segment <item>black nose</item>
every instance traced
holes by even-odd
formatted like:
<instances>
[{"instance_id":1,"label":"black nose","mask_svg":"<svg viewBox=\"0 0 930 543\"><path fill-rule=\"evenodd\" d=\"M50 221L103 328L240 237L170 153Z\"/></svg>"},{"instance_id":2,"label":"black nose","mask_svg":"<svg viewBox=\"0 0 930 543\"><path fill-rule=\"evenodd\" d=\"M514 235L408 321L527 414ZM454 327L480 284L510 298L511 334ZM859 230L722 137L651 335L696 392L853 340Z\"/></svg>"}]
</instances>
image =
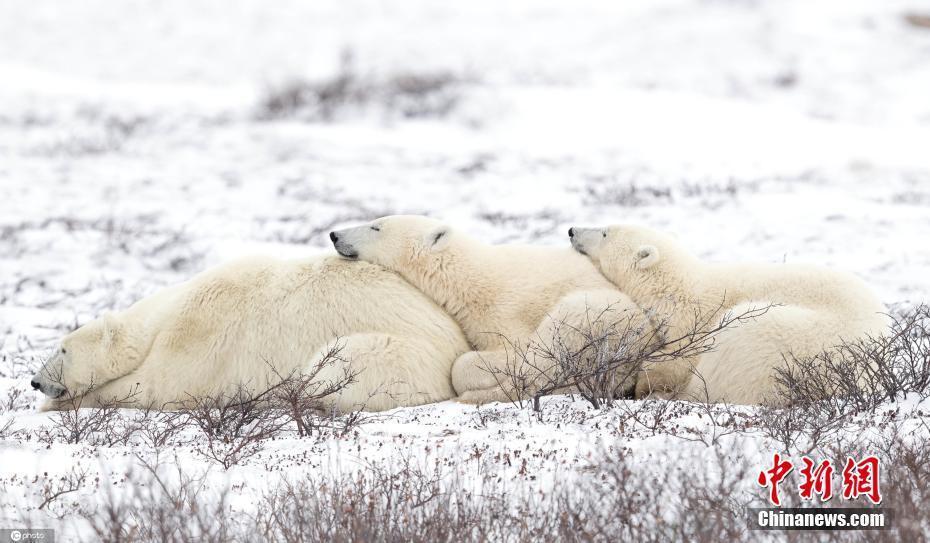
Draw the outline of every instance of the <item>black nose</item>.
<instances>
[{"instance_id":1,"label":"black nose","mask_svg":"<svg viewBox=\"0 0 930 543\"><path fill-rule=\"evenodd\" d=\"M39 390L40 388L40 383L35 380L32 380L31 383L32 388L35 390Z\"/></svg>"},{"instance_id":2,"label":"black nose","mask_svg":"<svg viewBox=\"0 0 930 543\"><path fill-rule=\"evenodd\" d=\"M337 242L338 241L338 237L335 232L330 232L329 235L329 237L333 243Z\"/></svg>"},{"instance_id":3,"label":"black nose","mask_svg":"<svg viewBox=\"0 0 930 543\"><path fill-rule=\"evenodd\" d=\"M574 228L569 228L568 233L569 237L572 238L574 237Z\"/></svg>"}]
</instances>

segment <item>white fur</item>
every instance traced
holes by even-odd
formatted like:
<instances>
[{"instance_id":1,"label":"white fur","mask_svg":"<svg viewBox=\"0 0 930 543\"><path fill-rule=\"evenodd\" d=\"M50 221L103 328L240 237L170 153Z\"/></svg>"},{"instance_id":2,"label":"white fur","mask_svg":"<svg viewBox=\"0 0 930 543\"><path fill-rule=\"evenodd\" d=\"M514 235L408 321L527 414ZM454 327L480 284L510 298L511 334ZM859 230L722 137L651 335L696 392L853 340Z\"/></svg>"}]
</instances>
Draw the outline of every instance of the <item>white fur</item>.
<instances>
[{"instance_id":1,"label":"white fur","mask_svg":"<svg viewBox=\"0 0 930 543\"><path fill-rule=\"evenodd\" d=\"M262 257L240 260L203 272L189 281L154 294L119 313L107 315L72 332L35 378L54 391L57 378L73 395L85 392L91 383L99 384L84 397L84 407L111 398L121 398L138 386L132 405L160 405L218 393L229 393L239 384L261 391L283 374L311 369L338 340L341 362L327 366L316 378L321 381L339 380L347 363L358 379L332 401L343 411L363 406L377 410L444 400L454 396L450 371L454 360L469 348L461 331L450 317L396 274L365 262L350 262L334 257L289 261ZM62 407L52 400L48 408Z\"/></svg>"},{"instance_id":2,"label":"white fur","mask_svg":"<svg viewBox=\"0 0 930 543\"><path fill-rule=\"evenodd\" d=\"M725 314L737 316L753 310L764 310L762 314L727 327L716 338L714 350L696 360L660 365L652 369L653 379L673 390L683 390L687 397L746 404L776 403L774 368L797 358L810 357L829 350L841 342L875 337L887 331L889 322L885 307L861 280L851 275L816 266L787 264L711 264L700 261L669 236L642 227L613 226L599 229L572 228L572 243L576 250L588 255L604 274L643 308L654 310L658 318L668 318L668 334L678 337L694 327L696 315L716 325ZM692 377L689 370L692 365L706 383L707 395L700 377Z\"/></svg>"},{"instance_id":3,"label":"white fur","mask_svg":"<svg viewBox=\"0 0 930 543\"><path fill-rule=\"evenodd\" d=\"M632 322L634 326L644 326L646 321L637 307L594 268L588 260L568 249L513 245L489 245L473 239L436 220L417 216L393 216L375 220L366 225L334 232L336 249L345 256L369 261L396 271L444 308L461 326L475 351L459 357L453 369L453 385L463 400L476 402L506 399L497 377L487 370L502 371L515 361L511 347L523 347L530 341L542 343L556 339L568 343L580 341L580 335L571 333L572 327L583 328L605 310L613 322Z\"/></svg>"}]
</instances>

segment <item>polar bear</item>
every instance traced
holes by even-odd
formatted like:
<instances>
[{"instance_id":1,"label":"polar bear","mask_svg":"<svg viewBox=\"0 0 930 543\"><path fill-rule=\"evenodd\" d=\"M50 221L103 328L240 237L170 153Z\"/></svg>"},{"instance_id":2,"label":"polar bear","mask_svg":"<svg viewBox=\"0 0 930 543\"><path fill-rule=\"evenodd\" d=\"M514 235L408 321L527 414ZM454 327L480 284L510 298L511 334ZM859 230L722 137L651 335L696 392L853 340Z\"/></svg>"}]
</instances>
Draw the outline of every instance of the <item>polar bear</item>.
<instances>
[{"instance_id":1,"label":"polar bear","mask_svg":"<svg viewBox=\"0 0 930 543\"><path fill-rule=\"evenodd\" d=\"M453 385L462 401L478 403L511 399L512 395L537 392L555 379L552 360L543 360L516 368L518 354L532 343L554 349L563 348L563 353L582 351L584 343L611 326L627 331L642 331L649 323L631 300L603 277L588 260L569 249L515 245L491 245L479 242L437 220L420 216L388 216L361 226L332 232L330 236L338 253L346 258L365 260L396 271L446 310L462 327L468 340L476 350L460 357L453 366ZM635 382L636 368L624 368L618 375L618 391L626 394ZM513 386L513 377L530 381L526 388Z\"/></svg>"},{"instance_id":2,"label":"polar bear","mask_svg":"<svg viewBox=\"0 0 930 543\"><path fill-rule=\"evenodd\" d=\"M76 396L86 408L114 399L131 398L125 405L169 407L209 395L231 394L239 385L260 392L294 372L312 372L325 357L328 361L314 378L322 383L338 381L348 374L357 374L354 381L331 400L342 411L361 408L379 410L451 399L455 395L451 383L451 364L469 348L461 330L440 308L394 273L375 265L328 256L294 260L252 256L205 271L186 282L158 292L117 313L107 314L69 333L34 378L31 385L49 397L46 409L66 409Z\"/></svg>"},{"instance_id":3,"label":"polar bear","mask_svg":"<svg viewBox=\"0 0 930 543\"><path fill-rule=\"evenodd\" d=\"M668 334L680 338L699 321L717 324L724 315L748 316L724 328L714 339L714 348L696 361L680 360L670 364L658 364L652 371L652 380L688 399L705 399L743 404L779 405L773 369L794 360L818 355L843 342L877 337L887 331L890 321L886 308L861 280L851 275L811 265L791 264L713 264L703 262L688 252L672 237L644 227L622 225L603 228L570 228L569 236L574 249L590 258L603 274L641 306L667 318Z\"/></svg>"}]
</instances>

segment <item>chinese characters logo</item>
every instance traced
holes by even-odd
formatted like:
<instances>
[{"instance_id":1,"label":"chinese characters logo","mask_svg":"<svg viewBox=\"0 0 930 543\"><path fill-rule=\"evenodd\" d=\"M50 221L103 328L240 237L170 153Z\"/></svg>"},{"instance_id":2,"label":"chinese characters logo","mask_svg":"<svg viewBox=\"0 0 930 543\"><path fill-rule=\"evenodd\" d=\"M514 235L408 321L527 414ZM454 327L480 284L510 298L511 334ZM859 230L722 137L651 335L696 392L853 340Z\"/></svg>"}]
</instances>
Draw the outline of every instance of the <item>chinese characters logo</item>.
<instances>
[{"instance_id":1,"label":"chinese characters logo","mask_svg":"<svg viewBox=\"0 0 930 543\"><path fill-rule=\"evenodd\" d=\"M878 457L868 456L858 461L848 457L842 472L842 497L847 500L853 500L863 496L876 505L880 503L882 499L880 488L880 470ZM834 465L829 459L817 462L805 456L801 460L802 465L798 471L802 482L798 485L799 496L805 500L814 500L815 496L822 502L828 502L834 495L833 487ZM784 459L776 452L770 468L760 472L757 481L759 485L769 490L769 501L776 506L780 506L779 486L794 469L794 464L788 459Z\"/></svg>"}]
</instances>

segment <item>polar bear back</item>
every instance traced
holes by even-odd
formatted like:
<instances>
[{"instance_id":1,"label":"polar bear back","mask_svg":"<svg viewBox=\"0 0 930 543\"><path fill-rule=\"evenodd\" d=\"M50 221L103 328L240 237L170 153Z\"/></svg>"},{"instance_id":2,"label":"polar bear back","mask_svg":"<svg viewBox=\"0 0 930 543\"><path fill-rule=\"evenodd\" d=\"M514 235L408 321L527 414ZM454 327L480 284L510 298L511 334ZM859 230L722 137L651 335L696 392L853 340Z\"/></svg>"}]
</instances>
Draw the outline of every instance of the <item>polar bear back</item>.
<instances>
[{"instance_id":1,"label":"polar bear back","mask_svg":"<svg viewBox=\"0 0 930 543\"><path fill-rule=\"evenodd\" d=\"M885 307L863 281L854 275L819 266L804 264L709 264L706 276L713 279L714 287L707 290L711 292L723 293L726 309L747 302L753 302L802 307L846 319L866 319L884 323Z\"/></svg>"},{"instance_id":2,"label":"polar bear back","mask_svg":"<svg viewBox=\"0 0 930 543\"><path fill-rule=\"evenodd\" d=\"M259 257L238 260L199 275L192 280L183 300L178 321L191 314L192 320L220 322L246 335L257 334L259 344L262 337L281 334L264 334L263 330L294 329L293 333L283 335L301 343L322 344L333 337L365 332L418 336L452 344L458 343L455 323L433 303L395 274L377 266L361 262L349 262L335 257L317 258L289 261ZM257 314L263 316L257 322L254 318Z\"/></svg>"},{"instance_id":3,"label":"polar bear back","mask_svg":"<svg viewBox=\"0 0 930 543\"><path fill-rule=\"evenodd\" d=\"M153 388L172 389L171 381L182 375L191 382L184 387L192 393L206 393L241 382L261 388L277 373L285 375L309 363L315 353L333 344L333 340L360 334L376 334L404 339L448 376L452 361L469 347L459 327L439 307L391 271L363 262L348 262L335 257L286 260L264 257L253 257L234 261L199 274L189 281L148 297L124 311L121 318L143 323L154 332L149 356L137 372L142 382L161 384Z\"/></svg>"}]
</instances>

